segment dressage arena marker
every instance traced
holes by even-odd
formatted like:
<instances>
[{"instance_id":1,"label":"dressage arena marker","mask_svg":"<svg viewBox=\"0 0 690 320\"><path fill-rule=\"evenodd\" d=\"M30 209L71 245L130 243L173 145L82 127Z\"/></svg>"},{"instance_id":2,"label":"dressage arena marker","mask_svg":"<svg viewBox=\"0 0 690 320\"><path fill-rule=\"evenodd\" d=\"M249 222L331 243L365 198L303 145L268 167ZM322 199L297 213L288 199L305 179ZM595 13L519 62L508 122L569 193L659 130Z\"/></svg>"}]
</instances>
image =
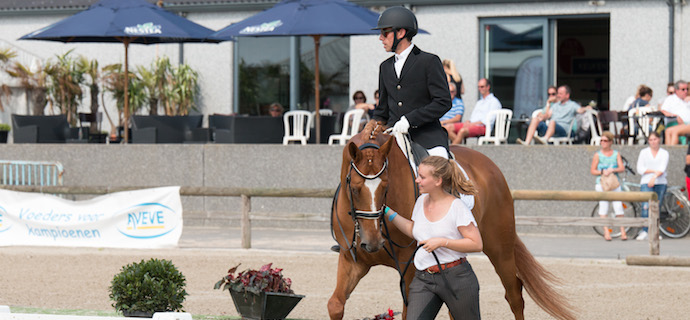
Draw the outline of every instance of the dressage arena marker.
<instances>
[{"instance_id":1,"label":"dressage arena marker","mask_svg":"<svg viewBox=\"0 0 690 320\"><path fill-rule=\"evenodd\" d=\"M513 200L583 201L598 201L602 200L611 201L650 202L649 218L609 218L575 217L515 216L516 225L551 225L574 226L620 226L649 227L650 255L659 256L659 202L655 192L608 192L565 190L511 190ZM332 198L336 189L264 188L182 187L180 189L180 196L206 196L229 197L242 197L242 209L241 230L242 248L251 249L251 221L249 217L251 209L251 197L321 198ZM152 186L140 187L70 186L0 186L0 188L7 190L56 194L89 195L96 195L149 188Z\"/></svg>"}]
</instances>

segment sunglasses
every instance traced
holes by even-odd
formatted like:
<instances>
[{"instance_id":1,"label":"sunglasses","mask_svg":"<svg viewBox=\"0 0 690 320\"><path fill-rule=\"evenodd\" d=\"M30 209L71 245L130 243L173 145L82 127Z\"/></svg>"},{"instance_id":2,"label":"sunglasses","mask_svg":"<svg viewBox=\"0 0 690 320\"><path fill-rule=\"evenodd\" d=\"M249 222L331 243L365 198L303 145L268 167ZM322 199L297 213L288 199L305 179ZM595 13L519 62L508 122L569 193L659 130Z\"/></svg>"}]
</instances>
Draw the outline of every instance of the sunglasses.
<instances>
[{"instance_id":1,"label":"sunglasses","mask_svg":"<svg viewBox=\"0 0 690 320\"><path fill-rule=\"evenodd\" d=\"M601 139L600 142L611 142L611 140L607 139Z\"/></svg>"},{"instance_id":2,"label":"sunglasses","mask_svg":"<svg viewBox=\"0 0 690 320\"><path fill-rule=\"evenodd\" d=\"M554 96L557 94L554 92L549 92L548 95L550 96Z\"/></svg>"},{"instance_id":3,"label":"sunglasses","mask_svg":"<svg viewBox=\"0 0 690 320\"><path fill-rule=\"evenodd\" d=\"M380 33L383 37L387 37L387 35L393 31L391 28L386 28L388 29L382 29L381 28Z\"/></svg>"}]
</instances>

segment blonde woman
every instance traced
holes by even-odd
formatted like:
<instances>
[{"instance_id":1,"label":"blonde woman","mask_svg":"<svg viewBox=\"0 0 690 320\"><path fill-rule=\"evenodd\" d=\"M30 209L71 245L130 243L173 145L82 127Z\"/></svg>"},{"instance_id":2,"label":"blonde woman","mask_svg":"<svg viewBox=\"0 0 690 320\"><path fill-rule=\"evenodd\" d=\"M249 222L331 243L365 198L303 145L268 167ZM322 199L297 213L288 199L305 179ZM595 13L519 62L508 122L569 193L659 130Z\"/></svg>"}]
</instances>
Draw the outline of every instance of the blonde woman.
<instances>
[{"instance_id":1,"label":"blonde woman","mask_svg":"<svg viewBox=\"0 0 690 320\"><path fill-rule=\"evenodd\" d=\"M612 132L607 131L602 134L601 141L601 149L594 156L591 164L590 173L595 176L597 176L595 190L599 191L603 191L600 180L602 176L615 175L618 179L618 173L623 172L625 169L622 159L618 151L611 149L615 138ZM624 209L621 201L611 201L616 217L624 217ZM610 201L599 201L599 215L603 218L607 217L608 210ZM605 225L604 230L604 237L606 241L611 241L611 237L609 227ZM624 227L621 227L621 240L628 240ZM609 191L616 191L620 193L621 189L619 185L616 189Z\"/></svg>"},{"instance_id":2,"label":"blonde woman","mask_svg":"<svg viewBox=\"0 0 690 320\"><path fill-rule=\"evenodd\" d=\"M415 239L421 247L415 252L414 265L417 270L409 289L409 305L407 311L407 319L434 319L445 302L454 319L480 319L479 304L479 286L475 273L466 258L467 252L480 252L483 248L483 243L475 220L470 210L460 199L461 194L475 194L476 190L471 182L464 178L464 174L454 161L436 156L428 156L419 166L419 174L416 180L421 196L417 199L410 221L387 208L384 219L388 219L401 231L408 236Z\"/></svg>"}]
</instances>

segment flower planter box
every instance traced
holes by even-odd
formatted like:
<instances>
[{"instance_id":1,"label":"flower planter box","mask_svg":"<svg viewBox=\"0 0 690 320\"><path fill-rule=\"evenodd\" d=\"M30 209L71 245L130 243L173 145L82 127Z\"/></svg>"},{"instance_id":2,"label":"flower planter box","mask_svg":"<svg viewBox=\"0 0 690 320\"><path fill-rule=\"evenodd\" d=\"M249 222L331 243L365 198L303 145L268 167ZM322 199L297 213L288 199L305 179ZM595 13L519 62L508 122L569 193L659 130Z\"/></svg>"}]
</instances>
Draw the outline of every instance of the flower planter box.
<instances>
[{"instance_id":1,"label":"flower planter box","mask_svg":"<svg viewBox=\"0 0 690 320\"><path fill-rule=\"evenodd\" d=\"M259 295L251 293L240 293L229 290L237 311L242 317L242 319L285 319L288 315L304 296L304 295L289 294L269 292L263 292Z\"/></svg>"},{"instance_id":2,"label":"flower planter box","mask_svg":"<svg viewBox=\"0 0 690 320\"><path fill-rule=\"evenodd\" d=\"M123 315L126 317L145 318L152 318L154 313L150 312L139 311L133 310L135 311L127 310L123 310Z\"/></svg>"}]
</instances>

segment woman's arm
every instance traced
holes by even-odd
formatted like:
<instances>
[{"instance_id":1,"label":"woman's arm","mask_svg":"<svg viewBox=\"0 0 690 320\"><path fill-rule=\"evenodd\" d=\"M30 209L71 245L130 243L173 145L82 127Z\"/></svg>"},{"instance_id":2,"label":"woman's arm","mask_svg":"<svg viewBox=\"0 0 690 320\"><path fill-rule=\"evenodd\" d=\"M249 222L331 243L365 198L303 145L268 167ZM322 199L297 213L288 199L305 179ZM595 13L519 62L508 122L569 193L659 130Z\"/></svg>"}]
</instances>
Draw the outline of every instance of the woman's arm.
<instances>
[{"instance_id":1,"label":"woman's arm","mask_svg":"<svg viewBox=\"0 0 690 320\"><path fill-rule=\"evenodd\" d=\"M645 153L647 149L643 149L640 153L637 160L636 169L638 174L642 175L646 174L648 170L646 166L645 167L646 157L646 153Z\"/></svg>"},{"instance_id":2,"label":"woman's arm","mask_svg":"<svg viewBox=\"0 0 690 320\"><path fill-rule=\"evenodd\" d=\"M478 228L471 222L468 226L459 226L458 229L464 239L452 239L437 237L421 241L419 243L425 251L430 252L438 248L443 247L459 252L469 253L470 252L479 252L483 250L483 242Z\"/></svg>"},{"instance_id":3,"label":"woman's arm","mask_svg":"<svg viewBox=\"0 0 690 320\"><path fill-rule=\"evenodd\" d=\"M457 114L452 118L447 120L441 121L441 126L452 123L461 122L463 114Z\"/></svg>"},{"instance_id":4,"label":"woman's arm","mask_svg":"<svg viewBox=\"0 0 690 320\"><path fill-rule=\"evenodd\" d=\"M619 152L617 155L617 168L615 168L611 169L611 172L616 172L621 173L625 171L625 167L621 156Z\"/></svg>"},{"instance_id":5,"label":"woman's arm","mask_svg":"<svg viewBox=\"0 0 690 320\"><path fill-rule=\"evenodd\" d=\"M600 175L603 173L599 170L597 168L599 160L598 153L595 153L591 164L590 173L595 176Z\"/></svg>"},{"instance_id":6,"label":"woman's arm","mask_svg":"<svg viewBox=\"0 0 690 320\"><path fill-rule=\"evenodd\" d=\"M414 222L403 217L396 212L386 207L386 213L384 213L384 219L388 219L388 221L393 223L401 232L410 238L414 238L412 233ZM391 219L392 216L392 221Z\"/></svg>"}]
</instances>

